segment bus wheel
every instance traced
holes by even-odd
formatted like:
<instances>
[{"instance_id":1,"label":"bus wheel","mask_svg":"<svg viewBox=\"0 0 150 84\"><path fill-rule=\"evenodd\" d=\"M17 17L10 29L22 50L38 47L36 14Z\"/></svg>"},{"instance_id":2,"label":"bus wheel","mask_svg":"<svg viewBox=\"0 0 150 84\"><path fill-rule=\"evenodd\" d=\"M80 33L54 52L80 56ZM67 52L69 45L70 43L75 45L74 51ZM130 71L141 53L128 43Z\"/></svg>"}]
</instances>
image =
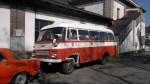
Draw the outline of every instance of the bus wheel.
<instances>
[{"instance_id":1,"label":"bus wheel","mask_svg":"<svg viewBox=\"0 0 150 84\"><path fill-rule=\"evenodd\" d=\"M103 65L109 62L110 60L109 59L109 55L105 54L101 60L100 63Z\"/></svg>"},{"instance_id":2,"label":"bus wheel","mask_svg":"<svg viewBox=\"0 0 150 84\"><path fill-rule=\"evenodd\" d=\"M71 59L70 61L66 61L62 63L62 72L65 74L69 74L73 72L74 70L74 63Z\"/></svg>"}]
</instances>

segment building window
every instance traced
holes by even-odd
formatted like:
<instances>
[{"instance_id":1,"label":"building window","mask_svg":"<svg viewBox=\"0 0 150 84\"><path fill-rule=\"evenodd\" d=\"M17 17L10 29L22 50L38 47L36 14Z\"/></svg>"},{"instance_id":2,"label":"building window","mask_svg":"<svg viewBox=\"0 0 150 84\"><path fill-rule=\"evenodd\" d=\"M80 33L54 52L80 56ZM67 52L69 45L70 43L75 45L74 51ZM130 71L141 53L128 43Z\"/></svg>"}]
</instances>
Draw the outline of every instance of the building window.
<instances>
[{"instance_id":1,"label":"building window","mask_svg":"<svg viewBox=\"0 0 150 84\"><path fill-rule=\"evenodd\" d=\"M35 41L37 41L39 34L40 29L43 27L51 24L55 22L52 21L44 20L39 19L35 19Z\"/></svg>"},{"instance_id":2,"label":"building window","mask_svg":"<svg viewBox=\"0 0 150 84\"><path fill-rule=\"evenodd\" d=\"M120 8L117 8L117 19L120 19Z\"/></svg>"}]
</instances>

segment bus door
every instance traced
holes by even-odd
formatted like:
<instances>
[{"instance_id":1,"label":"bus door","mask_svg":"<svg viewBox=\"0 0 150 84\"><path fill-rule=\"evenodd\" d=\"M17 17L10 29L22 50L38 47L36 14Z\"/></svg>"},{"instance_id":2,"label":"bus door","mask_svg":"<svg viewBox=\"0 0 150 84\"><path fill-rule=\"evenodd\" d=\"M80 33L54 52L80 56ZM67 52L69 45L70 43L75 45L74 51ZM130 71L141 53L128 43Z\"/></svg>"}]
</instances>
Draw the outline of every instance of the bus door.
<instances>
[{"instance_id":1,"label":"bus door","mask_svg":"<svg viewBox=\"0 0 150 84\"><path fill-rule=\"evenodd\" d=\"M68 51L65 51L69 53L69 55L74 55L79 53L79 42L78 38L77 29L73 28L69 28L68 30L67 37L69 41L69 43L67 44L70 44L65 46L68 46Z\"/></svg>"}]
</instances>

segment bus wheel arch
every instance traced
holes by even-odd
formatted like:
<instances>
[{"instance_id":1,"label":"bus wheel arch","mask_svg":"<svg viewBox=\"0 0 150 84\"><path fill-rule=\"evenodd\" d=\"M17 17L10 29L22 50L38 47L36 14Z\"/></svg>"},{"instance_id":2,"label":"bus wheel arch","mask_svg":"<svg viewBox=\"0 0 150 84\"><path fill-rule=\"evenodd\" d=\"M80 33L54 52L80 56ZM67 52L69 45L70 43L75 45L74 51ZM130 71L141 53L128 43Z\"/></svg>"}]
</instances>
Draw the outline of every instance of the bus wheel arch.
<instances>
[{"instance_id":1,"label":"bus wheel arch","mask_svg":"<svg viewBox=\"0 0 150 84\"><path fill-rule=\"evenodd\" d=\"M77 66L79 63L79 59L80 59L78 54L74 55L72 55L68 56L64 62L62 62L62 73L67 74L69 74L73 72L76 65Z\"/></svg>"},{"instance_id":2,"label":"bus wheel arch","mask_svg":"<svg viewBox=\"0 0 150 84\"><path fill-rule=\"evenodd\" d=\"M67 58L65 59L72 59L75 64L79 64L80 62L80 58L79 54L75 54L71 55Z\"/></svg>"}]
</instances>

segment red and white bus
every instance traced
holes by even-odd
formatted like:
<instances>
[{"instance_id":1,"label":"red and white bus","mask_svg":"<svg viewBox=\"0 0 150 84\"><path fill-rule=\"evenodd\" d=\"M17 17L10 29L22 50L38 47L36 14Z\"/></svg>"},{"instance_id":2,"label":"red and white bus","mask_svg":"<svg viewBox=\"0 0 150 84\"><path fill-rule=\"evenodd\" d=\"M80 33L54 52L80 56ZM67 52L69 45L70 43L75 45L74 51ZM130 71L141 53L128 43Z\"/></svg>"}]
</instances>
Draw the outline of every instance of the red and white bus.
<instances>
[{"instance_id":1,"label":"red and white bus","mask_svg":"<svg viewBox=\"0 0 150 84\"><path fill-rule=\"evenodd\" d=\"M79 64L89 62L98 60L102 62L103 63L110 57L116 57L117 55L117 42L115 42L115 39L113 31L109 29L107 29L107 26L99 26L86 24L76 23L78 24L72 23L60 23L58 24L54 24L43 27L40 32L38 39L38 41L36 42L32 58L35 59L39 59L44 62L46 62L50 64L58 63L62 63L62 71L67 74L67 73L71 73L74 69L75 64L76 65L78 66Z\"/></svg>"}]
</instances>

